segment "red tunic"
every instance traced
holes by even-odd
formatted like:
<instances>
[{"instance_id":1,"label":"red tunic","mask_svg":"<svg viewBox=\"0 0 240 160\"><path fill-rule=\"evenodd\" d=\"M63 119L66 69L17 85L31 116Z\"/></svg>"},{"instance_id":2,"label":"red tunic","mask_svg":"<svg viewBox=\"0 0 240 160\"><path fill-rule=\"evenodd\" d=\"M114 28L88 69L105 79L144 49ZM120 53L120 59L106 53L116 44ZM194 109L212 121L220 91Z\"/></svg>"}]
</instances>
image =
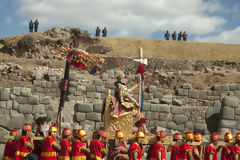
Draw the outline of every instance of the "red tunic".
<instances>
[{"instance_id":1,"label":"red tunic","mask_svg":"<svg viewBox=\"0 0 240 160\"><path fill-rule=\"evenodd\" d=\"M216 150L213 146L209 145L205 148L204 160L209 160L209 155L212 154L213 156L213 160L218 160L217 155L217 154Z\"/></svg>"},{"instance_id":2,"label":"red tunic","mask_svg":"<svg viewBox=\"0 0 240 160\"><path fill-rule=\"evenodd\" d=\"M14 141L8 140L5 146L4 152L2 160L13 160L15 155L16 149L16 143Z\"/></svg>"},{"instance_id":3,"label":"red tunic","mask_svg":"<svg viewBox=\"0 0 240 160\"><path fill-rule=\"evenodd\" d=\"M171 156L171 160L178 160L179 146L177 145L173 145L175 146L172 146Z\"/></svg>"},{"instance_id":4,"label":"red tunic","mask_svg":"<svg viewBox=\"0 0 240 160\"><path fill-rule=\"evenodd\" d=\"M104 160L104 158L102 154L100 153L103 151L105 151L105 147L104 147L103 143L102 143L98 140L96 139L92 141L90 145L90 160Z\"/></svg>"},{"instance_id":5,"label":"red tunic","mask_svg":"<svg viewBox=\"0 0 240 160\"><path fill-rule=\"evenodd\" d=\"M234 156L235 154L239 154L239 160L240 160L240 149L236 143L231 149L230 153L229 160L234 160Z\"/></svg>"},{"instance_id":6,"label":"red tunic","mask_svg":"<svg viewBox=\"0 0 240 160\"><path fill-rule=\"evenodd\" d=\"M71 145L69 141L65 139L64 139L60 141L61 149L61 150L58 155L58 160L70 160L70 158L68 150L71 149Z\"/></svg>"},{"instance_id":7,"label":"red tunic","mask_svg":"<svg viewBox=\"0 0 240 160\"><path fill-rule=\"evenodd\" d=\"M84 143L80 142L82 141L76 140L73 144L72 152L72 156L71 160L86 160L86 155L80 150L84 147L85 147Z\"/></svg>"},{"instance_id":8,"label":"red tunic","mask_svg":"<svg viewBox=\"0 0 240 160\"><path fill-rule=\"evenodd\" d=\"M188 158L187 153L187 152L191 151L192 153L192 147L187 143L182 144L179 148L179 152L178 159L181 160L187 160L187 156Z\"/></svg>"},{"instance_id":9,"label":"red tunic","mask_svg":"<svg viewBox=\"0 0 240 160\"><path fill-rule=\"evenodd\" d=\"M229 156L231 151L230 147L223 147L222 150L221 156L221 160L229 160Z\"/></svg>"},{"instance_id":10,"label":"red tunic","mask_svg":"<svg viewBox=\"0 0 240 160\"><path fill-rule=\"evenodd\" d=\"M200 146L194 146L192 147L193 151L193 155L194 159L198 159L196 155L194 153L195 150L198 151L200 157L200 154L201 150ZM201 159L200 160L204 159L203 158L203 156L199 158Z\"/></svg>"},{"instance_id":11,"label":"red tunic","mask_svg":"<svg viewBox=\"0 0 240 160\"><path fill-rule=\"evenodd\" d=\"M142 150L140 146L136 143L136 142L132 144L129 149L129 154L128 152L129 156L129 159L132 160L133 159L133 155L131 155L135 152L138 152L137 159L138 160L142 160Z\"/></svg>"},{"instance_id":12,"label":"red tunic","mask_svg":"<svg viewBox=\"0 0 240 160\"><path fill-rule=\"evenodd\" d=\"M15 154L15 160L23 160L25 156L27 156L30 152L30 151L27 147L26 145L31 142L29 140L27 137L23 136L18 140Z\"/></svg>"},{"instance_id":13,"label":"red tunic","mask_svg":"<svg viewBox=\"0 0 240 160\"><path fill-rule=\"evenodd\" d=\"M151 155L151 159L149 160L157 160L157 155L158 151L161 151L161 160L166 160L166 152L165 148L160 142L156 142L153 147Z\"/></svg>"},{"instance_id":14,"label":"red tunic","mask_svg":"<svg viewBox=\"0 0 240 160\"><path fill-rule=\"evenodd\" d=\"M55 139L50 136L46 138L43 144L41 155L40 160L57 160L57 154L55 150L53 149L52 144L56 143Z\"/></svg>"}]
</instances>

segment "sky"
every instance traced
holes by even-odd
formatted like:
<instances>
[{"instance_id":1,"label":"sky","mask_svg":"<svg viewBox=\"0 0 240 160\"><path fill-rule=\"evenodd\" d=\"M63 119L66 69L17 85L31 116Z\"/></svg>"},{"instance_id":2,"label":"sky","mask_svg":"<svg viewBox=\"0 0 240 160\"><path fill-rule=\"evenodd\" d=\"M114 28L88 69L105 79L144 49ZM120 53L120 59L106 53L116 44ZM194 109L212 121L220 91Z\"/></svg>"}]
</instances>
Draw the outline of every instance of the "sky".
<instances>
[{"instance_id":1,"label":"sky","mask_svg":"<svg viewBox=\"0 0 240 160\"><path fill-rule=\"evenodd\" d=\"M178 33L181 31L186 31L188 35L188 40L193 41L219 43L236 44L240 44L240 0L0 0L0 38L28 32L28 24L31 19L34 21L37 18L39 22L39 31L45 31L53 27L68 27L66 26L78 27L89 32L94 36L97 25L102 29L106 26L109 37L145 38L148 39L164 39L164 33L168 30L171 34L174 30Z\"/></svg>"}]
</instances>

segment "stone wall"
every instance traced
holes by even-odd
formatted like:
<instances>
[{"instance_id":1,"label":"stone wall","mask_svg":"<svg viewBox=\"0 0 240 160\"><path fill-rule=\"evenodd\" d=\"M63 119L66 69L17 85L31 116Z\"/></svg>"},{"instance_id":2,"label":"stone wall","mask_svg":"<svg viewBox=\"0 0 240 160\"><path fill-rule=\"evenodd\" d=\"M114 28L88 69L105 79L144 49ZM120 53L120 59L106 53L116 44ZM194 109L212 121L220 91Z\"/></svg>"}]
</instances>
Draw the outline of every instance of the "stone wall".
<instances>
[{"instance_id":1,"label":"stone wall","mask_svg":"<svg viewBox=\"0 0 240 160\"><path fill-rule=\"evenodd\" d=\"M145 86L145 100L143 109L143 113L147 120L147 127L153 132L157 129L162 129L167 131L167 133L171 134L177 131L181 131L190 130L204 134L218 130L222 132L228 130L236 132L240 129L239 123L240 115L239 102L240 88L240 84L236 84L214 85L211 90L199 90L193 89L191 84L187 83L182 84L180 87L175 89L174 94L163 95L159 90L159 83L155 82ZM46 113L52 117L53 122L55 122L57 114L60 96L60 81L63 77L63 73L61 69L50 69L48 70L38 70L35 75L32 85L21 87L6 88L0 87L0 147L4 147L4 141L3 136L9 134L9 130L15 128L19 129L25 122L33 123L35 117ZM82 127L89 131L96 129L104 125L101 121L102 100L106 97L107 89L114 90L115 76L119 70L107 70L100 75L91 75L87 72L71 72L69 76L69 86L64 109L62 113L62 127L77 128ZM138 91L136 90L132 96L138 100ZM135 82L134 75L129 84ZM33 124L35 129L37 127Z\"/></svg>"}]
</instances>

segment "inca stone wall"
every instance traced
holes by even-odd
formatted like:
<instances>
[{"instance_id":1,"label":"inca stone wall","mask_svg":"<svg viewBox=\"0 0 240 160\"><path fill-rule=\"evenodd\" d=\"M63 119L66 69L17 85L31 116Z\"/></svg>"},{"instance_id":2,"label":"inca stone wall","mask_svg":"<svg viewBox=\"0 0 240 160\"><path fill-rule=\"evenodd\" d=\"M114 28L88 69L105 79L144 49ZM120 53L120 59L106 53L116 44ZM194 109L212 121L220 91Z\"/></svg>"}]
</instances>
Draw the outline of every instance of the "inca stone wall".
<instances>
[{"instance_id":1,"label":"inca stone wall","mask_svg":"<svg viewBox=\"0 0 240 160\"><path fill-rule=\"evenodd\" d=\"M223 132L231 130L234 133L240 130L240 110L239 106L240 84L236 84L214 85L211 90L199 90L193 89L191 84L185 83L178 88L174 94L163 95L158 89L160 83L155 81L150 84L145 86L145 99L143 113L147 120L147 127L152 131L160 129L166 130L169 134L179 131L191 130L195 132L199 132L203 134L208 134L213 131L219 131ZM15 128L19 129L25 122L33 123L35 117L39 115L46 114L50 115L55 122L56 119L60 96L60 81L63 77L63 73L61 69L46 69L40 68L36 73L32 85L22 87L4 88L0 88L0 148L4 148L4 140L3 136L9 134L9 130ZM100 75L89 75L88 71L80 74L77 72L70 72L68 93L66 98L65 107L62 113L62 127L76 128L81 127L90 132L94 129L97 129L104 125L101 121L102 101L105 97L108 89L114 90L115 75L117 74L118 70L107 70ZM136 90L132 96L138 100L138 91Z\"/></svg>"}]
</instances>

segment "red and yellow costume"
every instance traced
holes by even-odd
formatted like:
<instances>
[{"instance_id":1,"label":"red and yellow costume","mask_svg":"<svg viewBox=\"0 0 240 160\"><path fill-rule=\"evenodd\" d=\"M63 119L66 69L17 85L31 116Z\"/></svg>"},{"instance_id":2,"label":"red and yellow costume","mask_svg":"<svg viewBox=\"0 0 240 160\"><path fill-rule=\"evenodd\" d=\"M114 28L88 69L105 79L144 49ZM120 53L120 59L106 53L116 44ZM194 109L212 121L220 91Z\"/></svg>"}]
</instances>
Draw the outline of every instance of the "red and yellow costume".
<instances>
[{"instance_id":1,"label":"red and yellow costume","mask_svg":"<svg viewBox=\"0 0 240 160\"><path fill-rule=\"evenodd\" d=\"M5 146L4 152L2 160L13 160L15 155L16 149L16 145L18 144L14 141L10 140L8 140ZM18 136L18 133L16 129L12 129L14 130L11 130L10 135L14 136Z\"/></svg>"},{"instance_id":2,"label":"red and yellow costume","mask_svg":"<svg viewBox=\"0 0 240 160\"><path fill-rule=\"evenodd\" d=\"M142 149L138 143L136 142L135 142L132 144L131 145L128 152L129 155L129 159L132 160L133 158L133 153L135 152L139 153L137 155L137 160L141 160L143 159L142 154ZM137 131L135 136L137 139L138 142L139 140L140 139L145 138L145 136L143 132L139 130L140 131Z\"/></svg>"},{"instance_id":3,"label":"red and yellow costume","mask_svg":"<svg viewBox=\"0 0 240 160\"><path fill-rule=\"evenodd\" d=\"M41 154L40 160L57 160L57 154L55 150L53 149L52 145L55 143L57 143L55 139L51 136L51 132L58 132L57 128L53 126L51 126L49 130L50 136L47 137L44 141Z\"/></svg>"},{"instance_id":4,"label":"red and yellow costume","mask_svg":"<svg viewBox=\"0 0 240 160\"><path fill-rule=\"evenodd\" d=\"M129 149L129 159L132 160L133 159L133 155L131 155L135 152L138 152L137 159L138 160L142 160L142 150L138 143L136 142L132 144Z\"/></svg>"},{"instance_id":5,"label":"red and yellow costume","mask_svg":"<svg viewBox=\"0 0 240 160\"><path fill-rule=\"evenodd\" d=\"M151 156L150 160L157 160L158 158L158 152L161 151L161 160L166 160L166 152L165 148L160 142L156 142L153 147L152 149ZM163 138L167 137L166 136L166 133L163 131L157 131L159 132L155 133L156 137Z\"/></svg>"},{"instance_id":6,"label":"red and yellow costume","mask_svg":"<svg viewBox=\"0 0 240 160\"><path fill-rule=\"evenodd\" d=\"M96 139L92 141L90 145L90 160L102 160L105 158L103 157L101 152L104 151L105 151L105 147L104 147L103 143Z\"/></svg>"},{"instance_id":7,"label":"red and yellow costume","mask_svg":"<svg viewBox=\"0 0 240 160\"><path fill-rule=\"evenodd\" d=\"M229 160L234 160L234 155L237 154L239 155L239 158L238 159L240 160L240 149L238 144L235 144L231 149L230 153ZM237 133L235 137L235 141L238 142L240 141L240 132L238 133Z\"/></svg>"},{"instance_id":8,"label":"red and yellow costume","mask_svg":"<svg viewBox=\"0 0 240 160\"><path fill-rule=\"evenodd\" d=\"M192 147L189 145L191 144L186 143L182 144L179 148L179 151L178 160L186 160L188 159L187 156L188 158L187 154L189 151L192 152ZM193 133L190 131L187 132L185 137L186 141L193 141Z\"/></svg>"},{"instance_id":9,"label":"red and yellow costume","mask_svg":"<svg viewBox=\"0 0 240 160\"><path fill-rule=\"evenodd\" d=\"M85 148L85 144L79 140L76 140L73 144L72 152L72 156L71 160L86 160L86 157L85 152L84 154L81 150L84 146ZM85 131L81 129L79 129L76 133L76 137L80 139L84 136L86 136L87 135Z\"/></svg>"},{"instance_id":10,"label":"red and yellow costume","mask_svg":"<svg viewBox=\"0 0 240 160\"><path fill-rule=\"evenodd\" d=\"M62 134L62 138L66 138L64 139L63 139L60 141L61 151L60 151L58 156L58 160L70 160L70 157L69 150L71 150L71 145L67 138L72 135L72 131L68 128L64 128Z\"/></svg>"},{"instance_id":11,"label":"red and yellow costume","mask_svg":"<svg viewBox=\"0 0 240 160\"><path fill-rule=\"evenodd\" d=\"M231 149L231 147L225 146L222 148L221 159L222 160L228 160L230 155ZM232 134L228 132L226 134L225 132L224 138L225 142L232 142L233 138Z\"/></svg>"},{"instance_id":12,"label":"red and yellow costume","mask_svg":"<svg viewBox=\"0 0 240 160\"><path fill-rule=\"evenodd\" d=\"M197 151L199 155L200 156L202 156L200 154L201 150L200 146L194 146L192 147L193 151L193 157L194 159L198 159L198 157L194 154L194 150L196 152ZM202 135L200 133L196 133L194 136L194 141L197 142L202 142ZM200 157L200 159L201 160L204 158L202 157Z\"/></svg>"},{"instance_id":13,"label":"red and yellow costume","mask_svg":"<svg viewBox=\"0 0 240 160\"><path fill-rule=\"evenodd\" d=\"M179 146L177 145L173 145L175 146L172 146L171 156L171 160L178 160L179 148ZM173 140L176 141L182 141L182 135L179 131L178 133L175 133L173 137Z\"/></svg>"},{"instance_id":14,"label":"red and yellow costume","mask_svg":"<svg viewBox=\"0 0 240 160\"><path fill-rule=\"evenodd\" d=\"M212 145L208 145L205 149L204 160L209 160L209 155L212 154L213 156L213 160L217 160L217 154L216 150Z\"/></svg>"},{"instance_id":15,"label":"red and yellow costume","mask_svg":"<svg viewBox=\"0 0 240 160\"><path fill-rule=\"evenodd\" d=\"M27 135L23 136L18 140L15 154L15 158L13 159L18 160L23 160L25 156L27 156L31 151L31 150L27 148L27 144L31 144L30 140L28 138L28 135L29 137L28 133L32 132L31 131L31 126L27 123L23 125L22 130L23 131L27 133L28 134Z\"/></svg>"}]
</instances>

